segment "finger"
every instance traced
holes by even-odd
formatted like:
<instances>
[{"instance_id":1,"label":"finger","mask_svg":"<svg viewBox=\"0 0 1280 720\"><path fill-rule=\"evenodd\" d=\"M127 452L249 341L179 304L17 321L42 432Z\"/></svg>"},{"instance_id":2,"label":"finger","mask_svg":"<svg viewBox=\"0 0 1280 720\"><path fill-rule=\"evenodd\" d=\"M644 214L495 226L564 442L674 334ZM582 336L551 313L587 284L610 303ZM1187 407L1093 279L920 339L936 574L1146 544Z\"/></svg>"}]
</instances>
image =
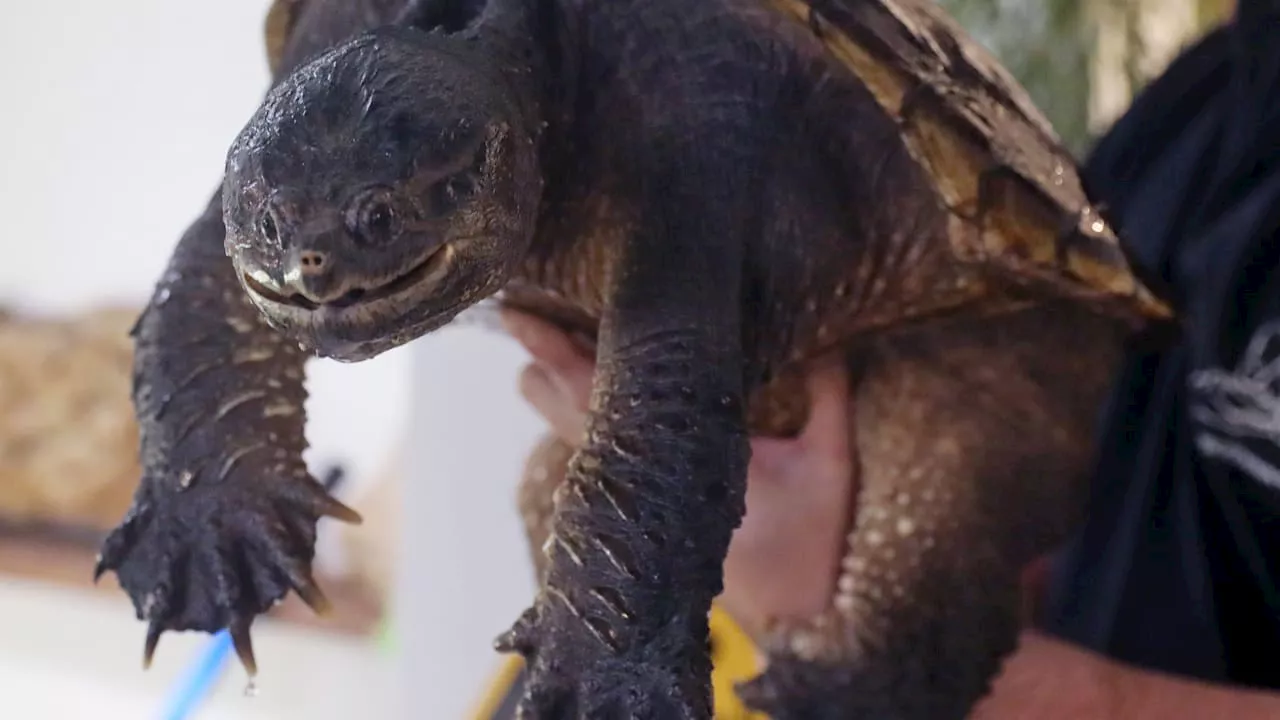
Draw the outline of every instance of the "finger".
<instances>
[{"instance_id":1,"label":"finger","mask_svg":"<svg viewBox=\"0 0 1280 720\"><path fill-rule=\"evenodd\" d=\"M562 386L553 379L546 369L536 363L528 365L522 372L519 381L519 391L524 398L547 422L556 436L564 442L574 447L580 446L586 423L585 408L578 405Z\"/></svg>"},{"instance_id":2,"label":"finger","mask_svg":"<svg viewBox=\"0 0 1280 720\"><path fill-rule=\"evenodd\" d=\"M839 358L822 362L814 367L806 381L810 399L810 416L797 441L808 451L825 458L845 461L849 460L850 403L848 370Z\"/></svg>"},{"instance_id":3,"label":"finger","mask_svg":"<svg viewBox=\"0 0 1280 720\"><path fill-rule=\"evenodd\" d=\"M589 407L594 384L594 363L585 363L559 369L543 366L560 393L573 407L580 414L585 415Z\"/></svg>"},{"instance_id":4,"label":"finger","mask_svg":"<svg viewBox=\"0 0 1280 720\"><path fill-rule=\"evenodd\" d=\"M594 365L593 358L584 355L573 342L569 335L552 325L526 314L507 310L502 315L503 324L510 334L528 350L535 360L545 365L555 373L565 375L582 372L584 367L589 374Z\"/></svg>"},{"instance_id":5,"label":"finger","mask_svg":"<svg viewBox=\"0 0 1280 720\"><path fill-rule=\"evenodd\" d=\"M792 477L788 470L794 467L804 451L797 440L792 438L760 437L751 437L750 443L752 452L750 460L749 479L750 484L785 484Z\"/></svg>"}]
</instances>

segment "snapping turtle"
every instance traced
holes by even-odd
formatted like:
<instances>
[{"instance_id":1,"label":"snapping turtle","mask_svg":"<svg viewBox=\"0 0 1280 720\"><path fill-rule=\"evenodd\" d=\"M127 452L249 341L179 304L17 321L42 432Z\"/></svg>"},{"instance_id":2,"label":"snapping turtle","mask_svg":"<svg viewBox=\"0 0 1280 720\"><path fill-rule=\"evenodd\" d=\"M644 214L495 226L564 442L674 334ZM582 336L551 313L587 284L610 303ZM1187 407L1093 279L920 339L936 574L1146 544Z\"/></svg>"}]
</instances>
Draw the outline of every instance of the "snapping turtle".
<instances>
[{"instance_id":1,"label":"snapping turtle","mask_svg":"<svg viewBox=\"0 0 1280 720\"><path fill-rule=\"evenodd\" d=\"M309 573L318 516L355 517L323 492L303 464L302 366L307 353L356 362L435 330L487 297L537 314L590 339L599 360L587 437L556 490L539 595L498 644L530 661L525 717L709 718L707 610L721 588L721 562L742 512L749 433L796 433L807 414L800 369L819 353L844 352L852 375L860 490L830 610L802 626L779 629L765 675L743 689L748 701L778 718L963 718L1017 638L1018 570L1062 538L1083 507L1095 414L1128 334L1170 314L1132 273L1111 231L1086 199L1070 159L1016 82L924 0L414 0L392 19L392 4L313 0L274 13L281 56L274 88L230 148L222 191L182 241L137 329L136 402L142 428L143 479L132 509L104 545L98 572L113 569L149 626L148 657L164 629L230 630L250 670L249 623L291 588L318 607L324 601Z\"/></svg>"}]
</instances>

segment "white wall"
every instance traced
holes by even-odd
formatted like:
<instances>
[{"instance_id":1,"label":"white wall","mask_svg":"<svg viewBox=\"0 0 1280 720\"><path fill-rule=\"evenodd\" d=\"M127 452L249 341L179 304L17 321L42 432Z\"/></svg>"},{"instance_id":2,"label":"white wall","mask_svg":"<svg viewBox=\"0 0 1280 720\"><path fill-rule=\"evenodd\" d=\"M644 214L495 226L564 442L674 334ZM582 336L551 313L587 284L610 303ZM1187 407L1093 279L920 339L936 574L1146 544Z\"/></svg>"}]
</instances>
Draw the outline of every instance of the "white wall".
<instances>
[{"instance_id":1,"label":"white wall","mask_svg":"<svg viewBox=\"0 0 1280 720\"><path fill-rule=\"evenodd\" d=\"M103 302L144 303L178 236L202 208L219 180L226 147L258 103L267 81L261 31L267 0L215 2L64 0L57 2L7 0L0 24L0 266L0 301L39 312L72 310ZM406 553L398 622L414 699L410 717L460 718L496 661L488 643L528 601L529 572L513 508L513 488L522 459L540 425L514 396L514 374L524 355L507 339L464 329L449 331L357 366L315 361L310 370L312 460L341 459L351 464L356 482L379 471L408 433L412 466L406 496ZM121 648L122 661L133 662L136 647Z\"/></svg>"}]
</instances>

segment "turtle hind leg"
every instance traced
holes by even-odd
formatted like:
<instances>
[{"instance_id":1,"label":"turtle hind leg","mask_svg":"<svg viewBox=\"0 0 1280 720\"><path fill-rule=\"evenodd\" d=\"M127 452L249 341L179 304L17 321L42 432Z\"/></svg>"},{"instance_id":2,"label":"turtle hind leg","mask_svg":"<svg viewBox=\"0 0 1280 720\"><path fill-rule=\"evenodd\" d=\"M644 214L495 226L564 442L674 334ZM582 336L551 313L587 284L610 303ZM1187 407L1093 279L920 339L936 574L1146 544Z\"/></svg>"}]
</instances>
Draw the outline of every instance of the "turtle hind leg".
<instances>
[{"instance_id":1,"label":"turtle hind leg","mask_svg":"<svg viewBox=\"0 0 1280 720\"><path fill-rule=\"evenodd\" d=\"M926 480L915 487L935 502L918 508L898 507L891 498L864 499L857 527L851 534L832 605L822 615L802 623L779 624L765 641L769 669L762 676L740 688L740 693L749 706L767 713L774 720L961 720L985 690L1002 657L1012 651L1017 633L1017 573L980 539L966 533L979 524L953 515L937 485ZM942 517L954 518L954 524L938 523Z\"/></svg>"},{"instance_id":2,"label":"turtle hind leg","mask_svg":"<svg viewBox=\"0 0 1280 720\"><path fill-rule=\"evenodd\" d=\"M740 688L744 701L776 720L962 720L987 692L1005 657L1015 649L1020 627L1021 568L1059 543L1084 511L1095 414L1104 396L1119 346L1115 335L1094 332L1093 320L1055 307L981 321L953 321L949 329L931 328L880 340L871 354L853 400L861 485L858 508L832 603L819 618L778 629L766 642L767 672Z\"/></svg>"}]
</instances>

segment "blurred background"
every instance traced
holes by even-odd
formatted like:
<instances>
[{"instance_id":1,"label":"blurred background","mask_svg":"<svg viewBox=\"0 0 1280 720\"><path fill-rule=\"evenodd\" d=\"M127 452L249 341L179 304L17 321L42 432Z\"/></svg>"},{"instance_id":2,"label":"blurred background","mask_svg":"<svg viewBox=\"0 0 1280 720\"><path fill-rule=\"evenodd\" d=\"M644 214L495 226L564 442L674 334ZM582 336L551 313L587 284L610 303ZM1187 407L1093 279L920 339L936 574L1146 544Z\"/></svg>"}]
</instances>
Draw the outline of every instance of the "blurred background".
<instances>
[{"instance_id":1,"label":"blurred background","mask_svg":"<svg viewBox=\"0 0 1280 720\"><path fill-rule=\"evenodd\" d=\"M451 328L365 363L352 366L314 360L309 367L309 463L317 474L343 469L339 495L367 518L357 530L322 523L318 570L336 613L321 621L290 600L255 628L261 679L256 697L246 698L244 672L233 662L220 664L217 644L204 635L166 635L150 672L140 669L144 627L110 574L96 588L89 579L99 537L121 518L137 481L137 434L128 397L131 347L126 335L182 231L202 208L218 182L227 145L256 107L268 82L261 27L270 2L176 3L168 0L12 2L0 24L0 248L0 588L0 715L41 720L127 718L466 718L498 664L489 642L528 604L533 581L513 499L521 465L542 426L514 393L523 351L502 335L474 327ZM942 5L1007 64L1078 154L1124 109L1135 91L1191 39L1223 16L1226 0L943 0ZM212 669L212 691L188 715L172 709L203 663Z\"/></svg>"}]
</instances>

